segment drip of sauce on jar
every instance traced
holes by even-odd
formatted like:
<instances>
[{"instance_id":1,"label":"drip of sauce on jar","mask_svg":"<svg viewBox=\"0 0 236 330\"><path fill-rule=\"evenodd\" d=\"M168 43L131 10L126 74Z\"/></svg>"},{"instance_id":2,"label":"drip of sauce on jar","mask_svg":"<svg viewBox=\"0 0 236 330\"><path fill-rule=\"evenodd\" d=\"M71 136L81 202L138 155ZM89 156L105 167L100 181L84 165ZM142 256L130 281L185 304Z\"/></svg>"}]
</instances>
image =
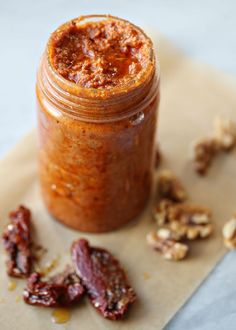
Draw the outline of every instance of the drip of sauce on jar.
<instances>
[{"instance_id":1,"label":"drip of sauce on jar","mask_svg":"<svg viewBox=\"0 0 236 330\"><path fill-rule=\"evenodd\" d=\"M70 320L71 315L69 310L67 309L61 308L57 308L59 309L55 309L52 313L52 318L51 318L53 323L60 324L65 323Z\"/></svg>"}]
</instances>

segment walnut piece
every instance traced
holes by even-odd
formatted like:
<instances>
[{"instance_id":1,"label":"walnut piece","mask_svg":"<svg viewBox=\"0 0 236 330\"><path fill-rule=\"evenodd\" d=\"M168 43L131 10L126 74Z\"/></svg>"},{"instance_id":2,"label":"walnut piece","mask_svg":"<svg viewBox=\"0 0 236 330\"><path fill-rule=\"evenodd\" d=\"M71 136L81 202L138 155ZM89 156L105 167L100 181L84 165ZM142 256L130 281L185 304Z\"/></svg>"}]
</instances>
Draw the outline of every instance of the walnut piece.
<instances>
[{"instance_id":1,"label":"walnut piece","mask_svg":"<svg viewBox=\"0 0 236 330\"><path fill-rule=\"evenodd\" d=\"M236 249L236 215L234 215L234 217L226 223L225 224L222 230L224 243L227 248L232 249Z\"/></svg>"},{"instance_id":2,"label":"walnut piece","mask_svg":"<svg viewBox=\"0 0 236 330\"><path fill-rule=\"evenodd\" d=\"M233 149L236 143L236 129L233 123L227 118L216 117L215 121L214 122L214 136L221 150L225 151L229 151Z\"/></svg>"},{"instance_id":3,"label":"walnut piece","mask_svg":"<svg viewBox=\"0 0 236 330\"><path fill-rule=\"evenodd\" d=\"M209 137L204 138L200 139L194 143L193 150L193 158L195 170L201 175L207 174L206 173L214 158L219 152L224 151L230 152L236 145L236 128L232 121L226 118L217 117L214 122L214 129L213 134Z\"/></svg>"},{"instance_id":4,"label":"walnut piece","mask_svg":"<svg viewBox=\"0 0 236 330\"><path fill-rule=\"evenodd\" d=\"M188 246L185 244L176 241L167 237L167 238L163 236L164 231L161 235L161 233L157 231L158 232L150 232L147 236L147 244L153 248L159 251L165 259L169 260L173 260L176 261L181 260L185 258L188 252Z\"/></svg>"},{"instance_id":5,"label":"walnut piece","mask_svg":"<svg viewBox=\"0 0 236 330\"><path fill-rule=\"evenodd\" d=\"M171 238L179 241L184 239L193 240L199 238L205 238L211 235L213 228L211 221L211 212L208 208L192 204L175 204L168 200L162 200L154 211L154 216L157 223L159 227L163 227L169 229L171 233Z\"/></svg>"},{"instance_id":6,"label":"walnut piece","mask_svg":"<svg viewBox=\"0 0 236 330\"><path fill-rule=\"evenodd\" d=\"M168 216L169 212L169 209L172 205L173 207L173 202L167 199L162 199L159 204L154 208L153 213L154 218L156 221L158 225L158 226L162 226L169 222Z\"/></svg>"},{"instance_id":7,"label":"walnut piece","mask_svg":"<svg viewBox=\"0 0 236 330\"><path fill-rule=\"evenodd\" d=\"M160 173L158 181L158 191L161 198L163 198L171 200L175 202L182 202L186 200L187 199L187 195L186 191L181 183L177 177L169 170L164 170Z\"/></svg>"},{"instance_id":8,"label":"walnut piece","mask_svg":"<svg viewBox=\"0 0 236 330\"><path fill-rule=\"evenodd\" d=\"M201 175L207 174L206 173L211 164L213 160L213 159L219 150L219 145L216 139L214 138L203 138L198 140L194 143L193 150L193 157L194 167L197 173Z\"/></svg>"},{"instance_id":9,"label":"walnut piece","mask_svg":"<svg viewBox=\"0 0 236 330\"><path fill-rule=\"evenodd\" d=\"M173 231L171 227L165 226L167 227L159 227L161 228L157 229L157 233L158 237L165 239L168 239L176 241L181 241L183 237L183 234L181 230L180 231L174 230Z\"/></svg>"}]
</instances>

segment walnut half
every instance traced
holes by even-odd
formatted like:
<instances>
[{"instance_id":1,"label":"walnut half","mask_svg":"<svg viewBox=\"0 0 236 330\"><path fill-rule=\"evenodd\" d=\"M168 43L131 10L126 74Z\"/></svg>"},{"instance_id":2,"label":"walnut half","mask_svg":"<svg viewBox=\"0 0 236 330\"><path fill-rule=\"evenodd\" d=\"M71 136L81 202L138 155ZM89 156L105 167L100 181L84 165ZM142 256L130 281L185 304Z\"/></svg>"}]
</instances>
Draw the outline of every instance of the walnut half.
<instances>
[{"instance_id":1,"label":"walnut half","mask_svg":"<svg viewBox=\"0 0 236 330\"><path fill-rule=\"evenodd\" d=\"M192 240L199 238L205 238L211 235L213 228L211 221L212 216L211 212L208 208L192 204L175 204L168 200L162 200L154 211L154 216L156 220L159 227L163 227L167 228L172 232L172 236L177 240L181 240L185 239Z\"/></svg>"},{"instance_id":2,"label":"walnut half","mask_svg":"<svg viewBox=\"0 0 236 330\"><path fill-rule=\"evenodd\" d=\"M216 117L215 121L214 122L214 136L218 144L223 151L229 151L233 149L235 145L236 141L236 129L232 121L231 121L227 118Z\"/></svg>"},{"instance_id":3,"label":"walnut half","mask_svg":"<svg viewBox=\"0 0 236 330\"><path fill-rule=\"evenodd\" d=\"M163 198L171 200L175 202L182 202L186 200L187 199L187 195L186 191L178 178L169 170L163 170L159 175L158 181L157 186L158 184L158 191L161 199L162 198Z\"/></svg>"},{"instance_id":4,"label":"walnut half","mask_svg":"<svg viewBox=\"0 0 236 330\"><path fill-rule=\"evenodd\" d=\"M185 258L188 252L188 246L185 244L176 241L167 237L167 238L163 236L163 231L161 235L161 233L157 231L158 232L150 232L147 236L147 244L153 248L159 251L165 259L169 260L173 260L176 261L181 260Z\"/></svg>"},{"instance_id":5,"label":"walnut half","mask_svg":"<svg viewBox=\"0 0 236 330\"><path fill-rule=\"evenodd\" d=\"M195 170L201 175L207 174L206 173L214 158L219 152L224 151L230 152L236 145L236 128L232 121L226 118L217 117L214 122L214 130L210 137L203 138L196 141L193 146L193 161Z\"/></svg>"},{"instance_id":6,"label":"walnut half","mask_svg":"<svg viewBox=\"0 0 236 330\"><path fill-rule=\"evenodd\" d=\"M225 224L222 230L224 243L227 248L232 249L236 249L236 214L234 217Z\"/></svg>"},{"instance_id":7,"label":"walnut half","mask_svg":"<svg viewBox=\"0 0 236 330\"><path fill-rule=\"evenodd\" d=\"M213 160L216 154L219 150L219 145L215 138L203 138L196 141L193 146L193 158L194 168L198 174L203 175L205 175Z\"/></svg>"}]
</instances>

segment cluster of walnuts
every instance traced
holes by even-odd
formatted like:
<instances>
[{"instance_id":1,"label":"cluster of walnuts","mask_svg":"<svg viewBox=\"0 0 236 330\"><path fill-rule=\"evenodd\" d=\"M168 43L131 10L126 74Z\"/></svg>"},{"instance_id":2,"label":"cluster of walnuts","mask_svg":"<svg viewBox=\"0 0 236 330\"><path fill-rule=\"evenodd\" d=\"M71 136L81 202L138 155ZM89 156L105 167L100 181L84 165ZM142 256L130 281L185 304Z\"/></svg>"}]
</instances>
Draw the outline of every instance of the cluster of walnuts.
<instances>
[{"instance_id":1,"label":"cluster of walnuts","mask_svg":"<svg viewBox=\"0 0 236 330\"><path fill-rule=\"evenodd\" d=\"M165 259L172 260L179 260L184 259L187 255L189 250L188 241L206 238L210 236L213 232L212 213L210 209L204 206L187 203L187 194L185 189L179 179L170 170L164 170L159 173L157 185L159 203L153 208L153 216L157 224L157 230L150 232L147 236L147 242L151 247L160 252ZM219 117L215 119L213 132L210 136L197 140L193 145L193 162L194 168L198 174L205 175L214 158L220 153L232 151L235 147L236 143L236 129L233 123L228 119ZM225 224L222 231L224 243L227 248L232 249L236 248L236 213L230 221ZM156 168L159 167L162 157L160 150L157 147L156 156Z\"/></svg>"}]
</instances>

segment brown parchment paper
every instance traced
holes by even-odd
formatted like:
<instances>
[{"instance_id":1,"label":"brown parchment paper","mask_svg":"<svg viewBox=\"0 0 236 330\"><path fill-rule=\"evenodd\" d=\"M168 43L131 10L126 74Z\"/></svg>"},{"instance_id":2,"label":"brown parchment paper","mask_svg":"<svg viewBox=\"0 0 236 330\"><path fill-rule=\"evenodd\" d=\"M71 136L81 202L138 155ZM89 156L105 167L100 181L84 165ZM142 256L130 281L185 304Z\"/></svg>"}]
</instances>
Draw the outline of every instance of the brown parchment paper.
<instances>
[{"instance_id":1,"label":"brown parchment paper","mask_svg":"<svg viewBox=\"0 0 236 330\"><path fill-rule=\"evenodd\" d=\"M224 75L184 57L161 38L158 45L162 72L161 82L162 88L158 138L164 154L163 167L169 167L180 177L188 190L191 201L205 204L213 209L214 215L215 233L211 239L191 244L191 252L189 258L179 263L169 262L162 259L157 252L153 251L146 245L145 238L147 232L155 227L150 215L150 209L147 209L137 221L115 232L97 235L80 233L69 229L54 221L47 213L42 203L37 178L36 143L35 132L30 133L0 164L0 232L7 223L7 213L21 203L27 205L33 212L34 239L50 250L41 262L44 263L60 254L61 258L58 270L70 260L69 253L71 241L79 237L86 237L94 244L107 248L117 256L127 270L130 280L138 293L138 301L131 309L127 320L115 322L104 320L90 305L86 298L78 307L73 308L70 321L62 325L56 325L51 322L51 309L38 308L26 305L21 301L16 303L16 296L20 295L25 284L24 280L17 280L17 289L11 292L7 290L9 279L6 275L3 250L1 246L0 265L0 329L11 330L68 329L72 330L117 329L162 329L213 268L225 251L221 239L221 227L223 222L228 219L235 208L236 184L235 180L236 170L236 160L235 153L220 156L210 170L206 178L199 178L194 172L188 159L189 147L192 140L209 132L214 116L219 113L230 117L236 121L236 83ZM151 276L148 280L145 272Z\"/></svg>"}]
</instances>

